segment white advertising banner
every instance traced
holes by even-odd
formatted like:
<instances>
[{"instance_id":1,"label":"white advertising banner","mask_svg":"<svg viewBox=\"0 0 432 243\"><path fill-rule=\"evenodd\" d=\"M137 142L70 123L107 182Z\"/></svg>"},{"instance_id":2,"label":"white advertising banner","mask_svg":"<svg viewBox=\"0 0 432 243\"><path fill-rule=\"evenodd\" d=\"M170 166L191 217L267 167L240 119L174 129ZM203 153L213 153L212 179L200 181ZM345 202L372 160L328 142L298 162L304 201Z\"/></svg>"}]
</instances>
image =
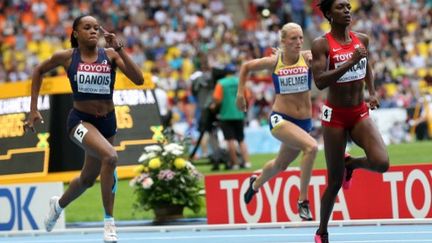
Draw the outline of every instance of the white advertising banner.
<instances>
[{"instance_id":1,"label":"white advertising banner","mask_svg":"<svg viewBox=\"0 0 432 243\"><path fill-rule=\"evenodd\" d=\"M44 225L43 221L49 210L49 201L52 196L60 196L63 192L63 183L59 182L54 183L42 183L26 184L4 185L0 185L0 231L12 231L35 230L44 230ZM64 211L58 220L58 221L54 229L65 229L65 224Z\"/></svg>"}]
</instances>

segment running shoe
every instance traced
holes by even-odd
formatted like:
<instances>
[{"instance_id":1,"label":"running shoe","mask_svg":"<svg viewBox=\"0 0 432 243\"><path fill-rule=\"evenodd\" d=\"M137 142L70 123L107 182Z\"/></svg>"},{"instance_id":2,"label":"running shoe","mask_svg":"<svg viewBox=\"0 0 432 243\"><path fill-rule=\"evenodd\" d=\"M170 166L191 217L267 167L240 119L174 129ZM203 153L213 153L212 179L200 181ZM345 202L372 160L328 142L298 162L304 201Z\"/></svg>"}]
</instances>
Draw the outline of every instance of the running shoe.
<instances>
[{"instance_id":1,"label":"running shoe","mask_svg":"<svg viewBox=\"0 0 432 243\"><path fill-rule=\"evenodd\" d=\"M300 218L303 218L301 219L309 221L313 220L312 216L310 211L309 200L305 200L303 201L298 201L298 210Z\"/></svg>"},{"instance_id":2,"label":"running shoe","mask_svg":"<svg viewBox=\"0 0 432 243\"><path fill-rule=\"evenodd\" d=\"M253 184L257 177L256 175L253 175L250 177L249 186L247 190L244 195L244 202L247 204L251 201L254 196L258 191L255 191L253 188Z\"/></svg>"},{"instance_id":3,"label":"running shoe","mask_svg":"<svg viewBox=\"0 0 432 243\"><path fill-rule=\"evenodd\" d=\"M59 212L57 212L56 207L56 203L58 202L59 198L58 196L53 196L49 201L49 212L47 216L45 217L44 222L45 228L47 232L51 232L54 227L61 213L61 211Z\"/></svg>"},{"instance_id":4,"label":"running shoe","mask_svg":"<svg viewBox=\"0 0 432 243\"><path fill-rule=\"evenodd\" d=\"M328 233L324 234L320 234L322 235L316 234L314 238L315 242L316 243L329 243Z\"/></svg>"},{"instance_id":5,"label":"running shoe","mask_svg":"<svg viewBox=\"0 0 432 243\"><path fill-rule=\"evenodd\" d=\"M106 220L104 224L104 242L107 243L115 243L118 241L118 237L116 231L114 220Z\"/></svg>"},{"instance_id":6,"label":"running shoe","mask_svg":"<svg viewBox=\"0 0 432 243\"><path fill-rule=\"evenodd\" d=\"M343 179L342 185L343 189L347 190L348 189L351 187L352 182L351 178L352 180L353 169L349 169L346 167L345 167ZM345 153L344 157L344 161L345 161L351 158L351 155L349 153Z\"/></svg>"},{"instance_id":7,"label":"running shoe","mask_svg":"<svg viewBox=\"0 0 432 243\"><path fill-rule=\"evenodd\" d=\"M253 165L249 162L245 162L240 164L240 168L251 168L252 166Z\"/></svg>"}]
</instances>

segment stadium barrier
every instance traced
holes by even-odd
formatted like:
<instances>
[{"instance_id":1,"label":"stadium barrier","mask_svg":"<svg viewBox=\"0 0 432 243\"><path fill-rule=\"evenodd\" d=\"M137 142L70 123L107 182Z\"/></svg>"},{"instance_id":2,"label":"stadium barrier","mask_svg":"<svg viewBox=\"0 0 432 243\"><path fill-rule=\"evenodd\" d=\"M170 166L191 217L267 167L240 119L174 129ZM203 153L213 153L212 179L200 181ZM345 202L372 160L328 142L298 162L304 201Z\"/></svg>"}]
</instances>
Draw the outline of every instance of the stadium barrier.
<instances>
[{"instance_id":1,"label":"stadium barrier","mask_svg":"<svg viewBox=\"0 0 432 243\"><path fill-rule=\"evenodd\" d=\"M56 183L39 183L25 184L3 185L0 186L0 207L1 211L0 216L0 231L6 231L10 233L16 232L45 230L43 221L49 210L48 206L50 197L57 195L61 195L63 192L63 183L58 182ZM64 214L61 214L55 227L55 230L65 229L65 218Z\"/></svg>"},{"instance_id":2,"label":"stadium barrier","mask_svg":"<svg viewBox=\"0 0 432 243\"><path fill-rule=\"evenodd\" d=\"M331 220L341 220L390 219L394 220L407 219L432 219L432 206L431 202L432 194L431 188L432 180L432 165L411 165L409 166L392 166L388 172L383 174L375 173L364 170L358 170L354 172L352 185L349 190L340 190L336 201ZM249 185L249 173L220 175L210 175L205 177L208 224L231 224L254 223L287 222L296 222L300 221L297 211L297 199L299 194L300 172L295 170L282 172L263 186L249 205L245 204L242 198ZM315 219L319 220L320 198L326 187L326 170L314 170L309 187L309 197L312 215Z\"/></svg>"}]
</instances>

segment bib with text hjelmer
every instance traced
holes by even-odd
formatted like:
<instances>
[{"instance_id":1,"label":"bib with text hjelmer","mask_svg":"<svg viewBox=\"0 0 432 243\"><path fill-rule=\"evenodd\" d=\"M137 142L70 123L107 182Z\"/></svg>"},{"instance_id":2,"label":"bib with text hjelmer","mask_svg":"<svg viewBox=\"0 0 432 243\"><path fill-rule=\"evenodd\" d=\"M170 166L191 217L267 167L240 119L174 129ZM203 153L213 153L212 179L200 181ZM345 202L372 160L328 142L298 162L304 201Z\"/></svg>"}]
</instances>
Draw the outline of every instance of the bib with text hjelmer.
<instances>
[{"instance_id":1,"label":"bib with text hjelmer","mask_svg":"<svg viewBox=\"0 0 432 243\"><path fill-rule=\"evenodd\" d=\"M299 59L296 64L291 65L287 65L283 64L282 59L282 53L278 58L274 71L272 74L272 78L276 94L288 94L299 93L311 90L311 72L306 63L302 55L299 55Z\"/></svg>"}]
</instances>

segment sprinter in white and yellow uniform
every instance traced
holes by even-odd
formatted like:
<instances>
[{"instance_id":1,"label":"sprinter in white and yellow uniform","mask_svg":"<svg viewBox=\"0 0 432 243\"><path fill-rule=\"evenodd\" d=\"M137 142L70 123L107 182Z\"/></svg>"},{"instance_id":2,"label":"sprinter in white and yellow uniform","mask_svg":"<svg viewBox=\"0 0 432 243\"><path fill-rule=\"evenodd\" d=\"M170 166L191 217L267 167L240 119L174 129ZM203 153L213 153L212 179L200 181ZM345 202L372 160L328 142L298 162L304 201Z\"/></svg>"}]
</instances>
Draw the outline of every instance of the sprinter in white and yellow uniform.
<instances>
[{"instance_id":1,"label":"sprinter in white and yellow uniform","mask_svg":"<svg viewBox=\"0 0 432 243\"><path fill-rule=\"evenodd\" d=\"M301 51L303 40L303 33L301 28L298 24L292 23L288 23L281 28L280 33L280 47L277 55L252 60L242 65L240 72L240 81L237 96L237 104L240 109L246 111L247 108L244 93L245 82L250 71L255 71L265 69L273 72L272 77L276 93L275 101L272 108L273 110L269 118L271 132L274 137L281 141L281 145L280 150L276 158L267 162L264 167L262 172L259 176L253 175L250 179L250 183L249 188L244 196L245 203L249 203L262 185L270 179L280 172L285 170L290 163L303 151L303 157L301 161L301 174L300 193L298 203L298 207L299 217L305 220L312 220L312 216L309 208L308 193L308 187L310 180L312 170L317 151L317 141L309 135L312 126L311 119L311 99L310 95L311 83L311 73L309 65L311 59L311 55L310 51Z\"/></svg>"}]
</instances>

